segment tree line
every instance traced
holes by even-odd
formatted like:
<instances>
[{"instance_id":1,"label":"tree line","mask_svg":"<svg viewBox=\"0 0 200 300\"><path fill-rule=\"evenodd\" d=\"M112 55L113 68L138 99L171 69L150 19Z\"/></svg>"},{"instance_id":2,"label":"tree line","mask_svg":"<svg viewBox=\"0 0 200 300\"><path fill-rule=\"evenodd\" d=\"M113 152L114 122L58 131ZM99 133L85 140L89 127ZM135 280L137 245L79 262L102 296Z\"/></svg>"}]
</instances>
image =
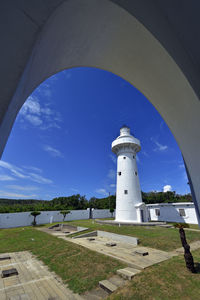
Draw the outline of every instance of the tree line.
<instances>
[{"instance_id":1,"label":"tree line","mask_svg":"<svg viewBox=\"0 0 200 300\"><path fill-rule=\"evenodd\" d=\"M91 197L88 201L85 196L81 196L80 194L70 196L66 197L58 197L51 200L17 199L19 200L9 199L0 199L0 213L12 213L17 212L36 211L73 210L78 210L90 208L101 209L106 209L115 208L116 204L116 196L112 195L102 198ZM180 202L191 202L192 200L191 194L181 195L169 191L164 193L162 192L150 192L148 193L142 192L142 199L145 204L161 203Z\"/></svg>"}]
</instances>

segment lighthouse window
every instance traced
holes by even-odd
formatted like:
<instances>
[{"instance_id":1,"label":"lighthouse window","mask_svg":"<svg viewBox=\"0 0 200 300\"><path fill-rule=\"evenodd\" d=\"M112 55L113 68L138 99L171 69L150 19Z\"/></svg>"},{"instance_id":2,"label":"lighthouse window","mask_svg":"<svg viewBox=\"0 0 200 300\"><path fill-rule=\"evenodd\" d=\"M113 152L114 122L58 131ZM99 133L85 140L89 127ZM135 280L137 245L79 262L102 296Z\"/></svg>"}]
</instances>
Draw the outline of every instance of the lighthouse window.
<instances>
[{"instance_id":1,"label":"lighthouse window","mask_svg":"<svg viewBox=\"0 0 200 300\"><path fill-rule=\"evenodd\" d=\"M156 216L160 216L160 209L155 209L155 214Z\"/></svg>"},{"instance_id":2,"label":"lighthouse window","mask_svg":"<svg viewBox=\"0 0 200 300\"><path fill-rule=\"evenodd\" d=\"M186 216L185 210L183 209L179 209L179 215L182 216Z\"/></svg>"},{"instance_id":3,"label":"lighthouse window","mask_svg":"<svg viewBox=\"0 0 200 300\"><path fill-rule=\"evenodd\" d=\"M128 190L124 190L124 194L128 194Z\"/></svg>"},{"instance_id":4,"label":"lighthouse window","mask_svg":"<svg viewBox=\"0 0 200 300\"><path fill-rule=\"evenodd\" d=\"M133 160L135 157L136 156L133 156Z\"/></svg>"},{"instance_id":5,"label":"lighthouse window","mask_svg":"<svg viewBox=\"0 0 200 300\"><path fill-rule=\"evenodd\" d=\"M123 157L123 159L126 159L126 157Z\"/></svg>"},{"instance_id":6,"label":"lighthouse window","mask_svg":"<svg viewBox=\"0 0 200 300\"><path fill-rule=\"evenodd\" d=\"M121 176L121 172L118 172L118 175Z\"/></svg>"},{"instance_id":7,"label":"lighthouse window","mask_svg":"<svg viewBox=\"0 0 200 300\"><path fill-rule=\"evenodd\" d=\"M137 177L137 172L135 170L135 174Z\"/></svg>"}]
</instances>

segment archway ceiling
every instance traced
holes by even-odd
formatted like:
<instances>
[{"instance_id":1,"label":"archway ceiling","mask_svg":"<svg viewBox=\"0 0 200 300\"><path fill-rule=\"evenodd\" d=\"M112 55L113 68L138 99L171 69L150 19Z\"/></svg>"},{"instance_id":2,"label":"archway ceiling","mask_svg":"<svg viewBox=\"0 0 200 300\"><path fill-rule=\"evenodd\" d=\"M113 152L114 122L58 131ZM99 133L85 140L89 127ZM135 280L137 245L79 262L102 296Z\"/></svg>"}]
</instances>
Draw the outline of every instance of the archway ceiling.
<instances>
[{"instance_id":1,"label":"archway ceiling","mask_svg":"<svg viewBox=\"0 0 200 300\"><path fill-rule=\"evenodd\" d=\"M198 35L198 30L200 23L198 16L200 2L195 0L190 3L186 0L170 0L166 1L160 0L77 0L36 0L32 1L14 0L5 0L1 2L0 15L2 26L0 26L1 34L0 63L1 67L0 74L1 83L0 114L0 132L5 133L4 140L6 140L12 125L14 114L18 112L17 100L12 102L12 107L9 108L9 104L13 97L20 99L20 95L30 95L32 70L36 82L37 76L37 69L43 62L40 52L36 53L36 64L32 64L35 52L29 60L35 41L40 48L40 36L44 34L43 25L48 24L48 19L59 23L59 19L54 18L58 10L62 12L63 5L68 4L77 8L76 3L80 4L79 15L83 22L82 9L89 13L85 3L92 5L100 26L101 16L109 17L108 28L112 29L113 24L112 20L113 10L116 12L114 20L116 27L120 31L118 19L122 16L123 33L117 37L118 31L111 42L110 35L104 37L104 31L98 25L105 48L101 50L107 51L107 59L112 58L115 70L122 68L125 73L115 72L126 79L124 63L116 56L115 62L112 53L112 47L106 49L107 44L116 46L119 38L127 44L127 51L132 41L127 32L128 39L124 39L124 35L128 29L129 24L136 24L132 28L139 40L146 36L152 44L145 42L148 49L143 48L143 58L139 55L141 61L145 61L143 73L136 58L134 67L138 66L138 72L130 79L133 85L135 80L139 82L138 75L144 76L146 70L154 70L157 65L157 74L153 78L149 72L145 80L144 92L148 89L148 96L155 100L159 111L169 117L168 123L179 138L189 171L193 173L193 182L196 187L196 195L200 198L200 192L198 188L199 176L199 164L196 159L199 155L199 144L195 148L195 141L198 135L196 130L199 126L199 104L191 88L200 96L199 75L200 49ZM111 62L105 61L103 56L99 59L97 48L95 53L92 52L93 58L106 68L106 64ZM162 85L151 94L151 83L155 87L157 83L152 81L157 78L162 74ZM16 92L20 80L28 63L29 62L26 80ZM48 72L40 77L44 79L48 76L52 75L49 69L52 59L49 54L50 61L45 61ZM122 43L117 51L125 56L126 49ZM82 62L80 54L71 52L70 60L77 57ZM131 51L126 54L129 55L133 64L135 54ZM182 108L181 122L179 122L177 112ZM160 107L164 89L167 101L163 101ZM88 63L89 56L86 51L84 59ZM136 33L137 29L144 33L143 37ZM133 43L133 51L141 50ZM102 16L95 6L94 3L98 3ZM72 61L67 66L75 66L76 61ZM96 39L97 46L102 46L101 41ZM158 41L168 50L164 52ZM2 122L5 111L7 115L4 122ZM52 40L50 46L57 47ZM47 49L43 49L43 59ZM170 104L174 97L177 101ZM151 38L150 32L154 35L155 39ZM79 43L79 34L75 37ZM154 58L151 62L151 50ZM185 76L178 69L177 64L183 72ZM118 10L121 5L125 10ZM25 87L29 80L30 87ZM50 30L47 35L52 38ZM190 109L190 102L193 106L193 110ZM70 15L68 9L65 16ZM142 28L141 24L145 25L146 29ZM71 34L68 29L68 39ZM110 16L106 9L109 7ZM14 107L15 113L10 112ZM95 33L95 28L90 28ZM84 34L88 37L87 30ZM63 57L55 57L59 60ZM170 84L174 93L170 90ZM172 62L171 56L176 63ZM132 76L130 70L128 75ZM82 25L86 24L85 19ZM165 75L165 68L168 70ZM164 68L160 68L162 63ZM193 145L191 150L189 145ZM186 77L191 86L189 86ZM189 116L190 122L187 122ZM134 21L136 18L139 22ZM95 17L91 17L96 21Z\"/></svg>"},{"instance_id":2,"label":"archway ceiling","mask_svg":"<svg viewBox=\"0 0 200 300\"><path fill-rule=\"evenodd\" d=\"M190 1L186 0L170 0L166 1L160 0L110 0L128 11L132 14L152 32L157 39L161 42L183 71L200 98L200 87L199 83L200 71L200 41L199 36L200 20L199 16L200 6L200 2L197 0ZM0 104L1 102L0 117L0 123L11 99L17 87L18 82L22 74L32 50L34 44L43 25L49 17L61 4L68 0L36 0L32 1L14 0L1 0L0 13L1 24L0 28L1 36L0 61L1 69L0 73L1 87Z\"/></svg>"}]
</instances>

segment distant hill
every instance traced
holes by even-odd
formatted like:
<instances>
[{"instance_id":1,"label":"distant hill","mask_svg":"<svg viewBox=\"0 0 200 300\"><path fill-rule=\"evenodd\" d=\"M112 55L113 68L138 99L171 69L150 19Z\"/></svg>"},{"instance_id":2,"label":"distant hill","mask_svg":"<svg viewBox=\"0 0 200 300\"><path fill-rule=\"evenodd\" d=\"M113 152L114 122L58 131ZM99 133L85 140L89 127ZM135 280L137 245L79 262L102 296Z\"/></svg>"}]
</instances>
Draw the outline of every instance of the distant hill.
<instances>
[{"instance_id":1,"label":"distant hill","mask_svg":"<svg viewBox=\"0 0 200 300\"><path fill-rule=\"evenodd\" d=\"M58 197L51 200L20 199L10 199L0 198L0 213L3 213L32 211L37 210L35 211L71 210L77 210L86 209L89 207L99 209L104 209L115 208L116 203L116 199L115 195L111 195L108 197L103 198L99 198L93 197L88 201L85 196L82 196L79 194L66 197ZM181 195L175 193L175 192L170 191L168 192L147 192L149 193L142 192L142 199L145 204L161 203L178 202L191 202L192 200L191 194Z\"/></svg>"},{"instance_id":2,"label":"distant hill","mask_svg":"<svg viewBox=\"0 0 200 300\"><path fill-rule=\"evenodd\" d=\"M21 204L23 205L28 204L32 204L41 203L48 202L47 200L43 200L27 199L8 199L0 198L0 205L14 205Z\"/></svg>"}]
</instances>

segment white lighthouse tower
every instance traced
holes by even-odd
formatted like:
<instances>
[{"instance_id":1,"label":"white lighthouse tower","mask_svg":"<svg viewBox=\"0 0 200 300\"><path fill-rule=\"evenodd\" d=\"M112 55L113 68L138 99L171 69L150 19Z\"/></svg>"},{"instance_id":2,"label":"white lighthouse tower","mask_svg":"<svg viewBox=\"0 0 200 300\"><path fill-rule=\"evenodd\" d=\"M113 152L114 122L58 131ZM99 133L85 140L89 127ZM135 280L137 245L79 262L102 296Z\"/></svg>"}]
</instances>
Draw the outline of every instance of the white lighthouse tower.
<instances>
[{"instance_id":1,"label":"white lighthouse tower","mask_svg":"<svg viewBox=\"0 0 200 300\"><path fill-rule=\"evenodd\" d=\"M146 218L145 217L145 206L142 200L136 160L136 154L141 150L140 141L134 137L130 133L130 128L124 125L120 130L120 136L115 139L112 144L112 150L117 156L117 176L116 199L116 208L115 221L120 222L144 222Z\"/></svg>"}]
</instances>

